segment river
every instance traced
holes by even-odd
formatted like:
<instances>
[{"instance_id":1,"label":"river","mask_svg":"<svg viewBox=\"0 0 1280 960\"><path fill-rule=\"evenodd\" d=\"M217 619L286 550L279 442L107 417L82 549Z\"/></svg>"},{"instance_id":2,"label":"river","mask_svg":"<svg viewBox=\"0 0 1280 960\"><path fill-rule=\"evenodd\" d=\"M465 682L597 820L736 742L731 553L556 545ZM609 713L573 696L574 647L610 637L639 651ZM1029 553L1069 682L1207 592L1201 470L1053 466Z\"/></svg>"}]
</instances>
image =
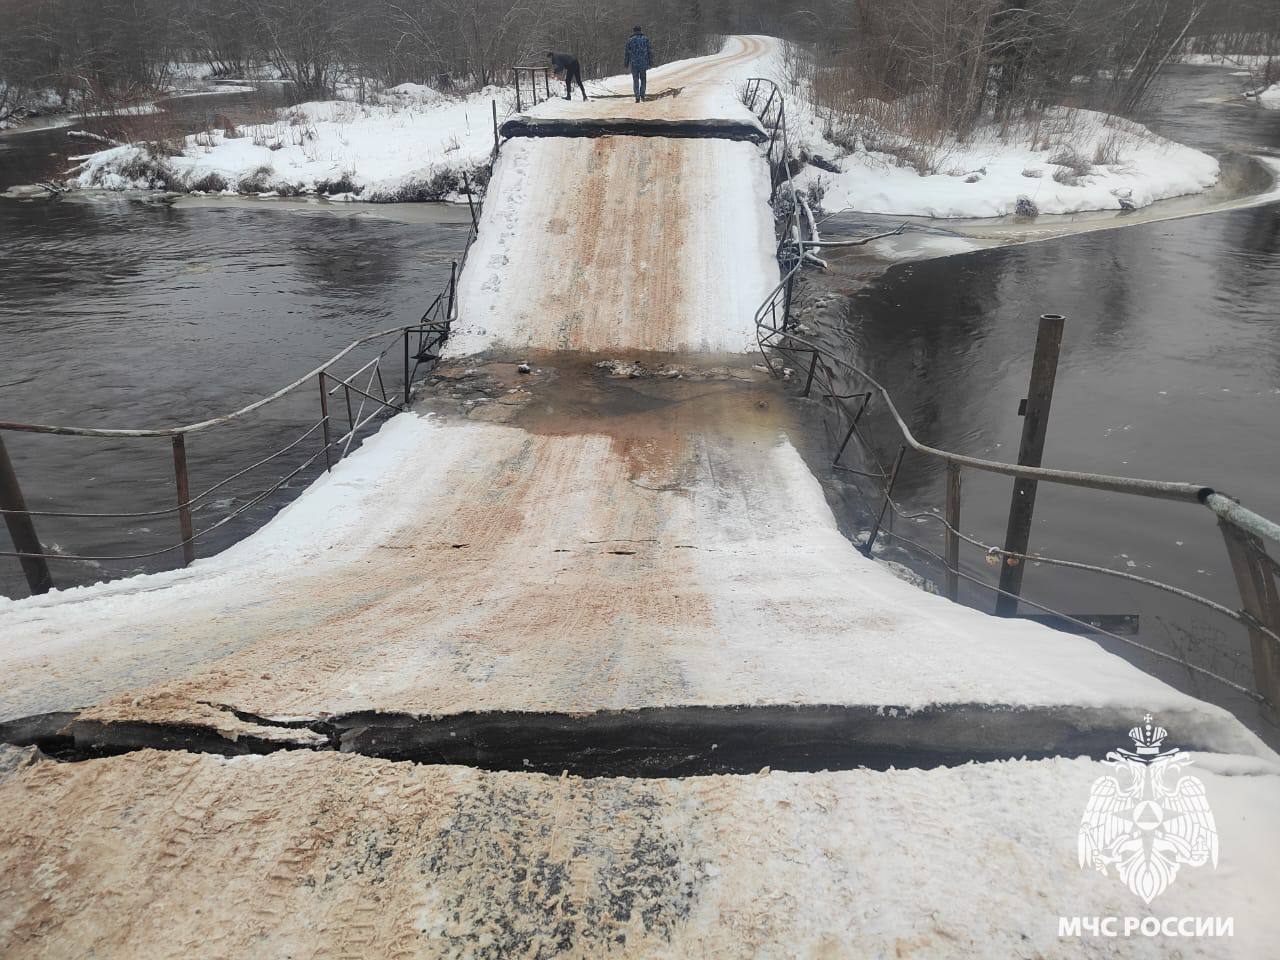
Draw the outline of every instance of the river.
<instances>
[{"instance_id":1,"label":"river","mask_svg":"<svg viewBox=\"0 0 1280 960\"><path fill-rule=\"evenodd\" d=\"M468 212L434 205L387 206L269 201L162 201L155 198L95 195L51 201L0 201L0 334L5 345L0 371L0 420L114 428L160 428L227 413L294 380L362 334L414 322L442 286L467 236ZM167 440L104 440L9 433L4 438L31 509L85 512L144 512L171 508L175 498L172 459ZM306 390L237 425L195 434L188 440L192 491L198 491L285 443L318 417L317 390ZM38 518L38 534L58 553L95 556L146 553L178 541L177 519L172 515L121 520ZM66 128L0 136L0 188L53 175L85 146L67 142ZM302 445L279 461L221 489L195 513L196 529L246 504L254 494L316 452ZM198 543L200 555L216 552L260 526L316 475L316 467L293 479L284 494L253 508ZM54 562L54 581L64 586L174 565L172 554L112 563ZM177 100L187 123L255 108L254 97L242 94ZM26 587L15 560L0 557L0 595L23 596Z\"/></svg>"},{"instance_id":2,"label":"river","mask_svg":"<svg viewBox=\"0 0 1280 960\"><path fill-rule=\"evenodd\" d=\"M1022 424L1017 405L1026 394L1038 315L1049 312L1068 316L1043 462L1048 467L1210 484L1272 519L1280 513L1280 203L1251 209L1128 226L895 266L828 307L844 350L886 385L922 442L989 459L1016 460ZM1237 609L1240 601L1213 516L1204 509L1040 485L1031 548L1045 555L1100 565L1172 583ZM1141 632L1136 639L1252 686L1251 661L1243 631L1209 611L1139 585L1043 565L1026 571L1024 594L1068 614L1140 614ZM1211 152L1280 153L1280 112L1222 102L1240 83L1224 69L1176 67L1166 76L1147 122L1156 132ZM962 528L989 544L1002 544L1013 483L969 470L964 477ZM1251 718L1255 708L1227 688L1114 641L1102 641L1143 668ZM943 479L940 463L908 454L896 491L908 507L925 510L943 506ZM880 460L890 463L900 441L886 418L871 416L868 423ZM889 536L884 553L939 581L940 569ZM941 543L938 523L896 525L895 530L936 550ZM987 582L996 580L981 550L966 547L961 556L964 572ZM866 494L851 478L833 485L853 516ZM966 601L990 610L992 592L966 584Z\"/></svg>"}]
</instances>

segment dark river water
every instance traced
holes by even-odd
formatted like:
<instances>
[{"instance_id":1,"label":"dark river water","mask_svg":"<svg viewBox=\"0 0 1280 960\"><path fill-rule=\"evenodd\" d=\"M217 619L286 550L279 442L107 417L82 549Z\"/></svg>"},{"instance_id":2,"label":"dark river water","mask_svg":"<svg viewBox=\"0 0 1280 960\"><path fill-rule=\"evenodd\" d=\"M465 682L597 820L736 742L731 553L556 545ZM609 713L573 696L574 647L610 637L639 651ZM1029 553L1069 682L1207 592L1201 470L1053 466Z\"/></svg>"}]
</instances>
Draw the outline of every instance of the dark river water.
<instances>
[{"instance_id":1,"label":"dark river water","mask_svg":"<svg viewBox=\"0 0 1280 960\"><path fill-rule=\"evenodd\" d=\"M121 428L155 428L187 423L229 412L294 380L363 334L414 322L446 281L466 236L466 214L424 204L408 208L213 201L177 204L112 196L0 204L0 420ZM166 439L103 440L6 432L4 438L31 509L85 512L139 512L166 509L175 503L171 449ZM243 421L192 435L188 440L193 494L273 450L318 419L318 389L309 387ZM176 516L118 520L38 518L39 536L61 553L98 556L149 552L178 542ZM37 179L67 166L65 129L0 136L0 186ZM238 508L317 451L315 437L279 460L221 489L195 512L196 529ZM315 475L317 466L291 481L288 489L200 541L197 552L207 556L257 528ZM66 585L175 565L176 553L152 558L88 564L55 562L55 582ZM256 107L252 95L178 100L190 122ZM23 596L26 587L15 559L0 557L0 595ZM401 385L402 353L389 363L387 389ZM345 366L348 372L378 352L372 345ZM346 416L340 393L334 411Z\"/></svg>"},{"instance_id":2,"label":"dark river water","mask_svg":"<svg viewBox=\"0 0 1280 960\"><path fill-rule=\"evenodd\" d=\"M1047 440L1046 467L1209 484L1274 519L1280 512L1280 204L1181 220L1152 223L894 267L844 302L841 324L848 352L887 386L921 441L987 459L1016 460L1022 425L1016 409L1027 388L1038 315L1057 312L1068 316ZM1031 549L1058 558L1094 563L1169 582L1238 609L1239 599L1213 515L1200 506L1170 504L1040 484ZM1039 565L1026 571L1023 594L1066 613L1140 614L1142 631L1137 639L1253 687L1245 633L1217 614L1139 585ZM1239 89L1229 72L1177 67L1147 121L1157 132L1213 152L1280 152L1280 112L1204 101ZM989 544L1002 544L1013 482L968 470L964 476L962 528ZM1228 689L1112 641L1104 641L1155 674L1253 717L1255 708ZM913 508L943 507L943 472L938 462L908 454L896 491ZM890 463L900 441L886 418L873 416L869 423L880 459ZM894 531L937 550L942 540L938 523L896 523ZM967 574L995 583L981 549L965 547L961 563ZM886 537L887 552L936 580L940 570ZM967 601L989 610L995 601L990 591L968 586Z\"/></svg>"}]
</instances>

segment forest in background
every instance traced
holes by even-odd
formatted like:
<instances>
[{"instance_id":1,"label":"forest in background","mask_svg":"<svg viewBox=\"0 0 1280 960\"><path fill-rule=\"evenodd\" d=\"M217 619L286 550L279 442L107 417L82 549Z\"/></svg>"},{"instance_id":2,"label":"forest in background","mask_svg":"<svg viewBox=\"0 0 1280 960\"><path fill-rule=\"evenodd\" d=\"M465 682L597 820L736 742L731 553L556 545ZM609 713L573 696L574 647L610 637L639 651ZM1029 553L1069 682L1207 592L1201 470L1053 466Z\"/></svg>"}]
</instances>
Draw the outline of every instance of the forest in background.
<instances>
[{"instance_id":1,"label":"forest in background","mask_svg":"<svg viewBox=\"0 0 1280 960\"><path fill-rule=\"evenodd\" d=\"M125 103L140 100L163 88L179 63L204 64L215 76L236 77L264 68L295 84L306 99L330 96L341 82L367 81L385 86L411 80L447 90L506 81L510 64L543 62L545 49L574 51L590 77L622 71L622 45L633 23L645 25L662 62L705 52L725 33L769 33L798 43L804 51L804 69L817 105L839 112L863 111L869 103L895 104L916 136L959 134L988 118L1002 122L1049 103L1071 102L1132 116L1160 68L1182 50L1280 53L1280 4L1272 0L859 0L459 0L0 0L0 119L50 91L61 102Z\"/></svg>"}]
</instances>

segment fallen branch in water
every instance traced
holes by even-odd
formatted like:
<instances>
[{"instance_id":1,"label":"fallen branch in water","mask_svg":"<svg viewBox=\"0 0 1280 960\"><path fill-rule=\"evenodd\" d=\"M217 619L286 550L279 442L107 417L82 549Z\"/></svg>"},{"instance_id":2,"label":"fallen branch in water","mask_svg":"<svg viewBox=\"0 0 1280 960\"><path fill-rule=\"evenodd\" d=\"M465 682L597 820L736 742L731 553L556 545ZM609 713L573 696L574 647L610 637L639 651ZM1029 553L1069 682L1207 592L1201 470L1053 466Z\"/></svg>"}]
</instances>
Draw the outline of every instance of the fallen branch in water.
<instances>
[{"instance_id":1,"label":"fallen branch in water","mask_svg":"<svg viewBox=\"0 0 1280 960\"><path fill-rule=\"evenodd\" d=\"M115 147L121 146L120 142L112 138L84 130L73 130L67 132L67 136L72 139L92 142L101 144L106 146Z\"/></svg>"},{"instance_id":2,"label":"fallen branch in water","mask_svg":"<svg viewBox=\"0 0 1280 960\"><path fill-rule=\"evenodd\" d=\"M901 235L907 227L907 223L902 223L895 230L863 238L850 240L837 240L823 239L817 243L806 241L804 246L831 247L850 247L868 244L880 239Z\"/></svg>"}]
</instances>

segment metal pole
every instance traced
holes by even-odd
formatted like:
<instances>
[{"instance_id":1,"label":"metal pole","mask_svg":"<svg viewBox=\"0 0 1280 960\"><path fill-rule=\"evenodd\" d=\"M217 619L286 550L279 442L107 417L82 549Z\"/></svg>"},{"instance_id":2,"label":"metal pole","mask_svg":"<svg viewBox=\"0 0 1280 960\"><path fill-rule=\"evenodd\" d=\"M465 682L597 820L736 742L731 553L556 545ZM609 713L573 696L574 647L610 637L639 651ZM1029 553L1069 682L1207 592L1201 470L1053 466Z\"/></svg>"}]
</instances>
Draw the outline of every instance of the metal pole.
<instances>
[{"instance_id":1,"label":"metal pole","mask_svg":"<svg viewBox=\"0 0 1280 960\"><path fill-rule=\"evenodd\" d=\"M407 409L410 403L411 383L409 330L404 330L404 403Z\"/></svg>"},{"instance_id":2,"label":"metal pole","mask_svg":"<svg viewBox=\"0 0 1280 960\"><path fill-rule=\"evenodd\" d=\"M868 392L862 395L863 401L858 410L851 419L850 426L832 461L833 465L838 465L841 458L851 439L856 432L857 425L860 418L865 411L871 399L872 393Z\"/></svg>"},{"instance_id":3,"label":"metal pole","mask_svg":"<svg viewBox=\"0 0 1280 960\"><path fill-rule=\"evenodd\" d=\"M783 329L789 329L791 325L790 316L793 292L793 287L795 276L794 269L788 276L785 289L784 304Z\"/></svg>"},{"instance_id":4,"label":"metal pole","mask_svg":"<svg viewBox=\"0 0 1280 960\"><path fill-rule=\"evenodd\" d=\"M884 520L885 514L890 505L893 490L907 448L904 444L900 448L885 489L885 498L878 515L862 551L867 557L871 557L874 544Z\"/></svg>"},{"instance_id":5,"label":"metal pole","mask_svg":"<svg viewBox=\"0 0 1280 960\"><path fill-rule=\"evenodd\" d=\"M1065 321L1062 315L1046 314L1041 317L1033 360L1028 397L1025 403L1023 428L1018 457L1019 465L1037 467L1041 465ZM1015 484L1010 508L1004 550L1016 554L1025 554L1028 547L1038 482L1032 479L1018 478ZM997 616L1016 616L1025 566L1021 559L1006 556L1001 568L999 587L1002 592L997 598L996 611Z\"/></svg>"},{"instance_id":6,"label":"metal pole","mask_svg":"<svg viewBox=\"0 0 1280 960\"><path fill-rule=\"evenodd\" d=\"M463 174L464 188L467 198L473 230L478 236L478 224L468 176L465 172Z\"/></svg>"},{"instance_id":7,"label":"metal pole","mask_svg":"<svg viewBox=\"0 0 1280 960\"><path fill-rule=\"evenodd\" d=\"M0 434L0 507L7 511L21 511L4 514L6 524L16 552L30 555L19 558L31 595L48 593L54 586L46 557L36 531L32 517L26 513L27 507L16 474Z\"/></svg>"},{"instance_id":8,"label":"metal pole","mask_svg":"<svg viewBox=\"0 0 1280 960\"><path fill-rule=\"evenodd\" d=\"M326 465L326 470L331 471L333 466L332 451L331 429L329 415L328 397L325 372L321 371L318 375L320 394L320 401L322 416L322 427Z\"/></svg>"},{"instance_id":9,"label":"metal pole","mask_svg":"<svg viewBox=\"0 0 1280 960\"><path fill-rule=\"evenodd\" d=\"M451 272L449 284L449 289L448 310L446 314L446 324L452 321L455 298L457 267L457 262L456 260L451 263Z\"/></svg>"},{"instance_id":10,"label":"metal pole","mask_svg":"<svg viewBox=\"0 0 1280 960\"><path fill-rule=\"evenodd\" d=\"M195 560L194 530L191 516L189 479L185 445L185 435L177 434L172 437L172 448L178 505L178 512L183 548L183 565L188 566Z\"/></svg>"},{"instance_id":11,"label":"metal pole","mask_svg":"<svg viewBox=\"0 0 1280 960\"><path fill-rule=\"evenodd\" d=\"M958 534L961 509L961 468L957 464L948 462L946 468L946 513L945 548L946 572L945 581L947 598L954 602L958 601L958 573L960 538Z\"/></svg>"},{"instance_id":12,"label":"metal pole","mask_svg":"<svg viewBox=\"0 0 1280 960\"><path fill-rule=\"evenodd\" d=\"M491 100L494 138L494 156L496 159L500 146L500 141L498 120L496 98Z\"/></svg>"},{"instance_id":13,"label":"metal pole","mask_svg":"<svg viewBox=\"0 0 1280 960\"><path fill-rule=\"evenodd\" d=\"M1262 563L1266 550L1264 542L1224 518L1219 523L1241 598L1243 610L1252 620L1276 633L1280 633L1280 595L1277 590L1275 574ZM1266 700L1272 721L1276 722L1280 708L1280 647L1262 630L1249 626L1249 633L1256 689Z\"/></svg>"},{"instance_id":14,"label":"metal pole","mask_svg":"<svg viewBox=\"0 0 1280 960\"><path fill-rule=\"evenodd\" d=\"M806 383L803 396L809 397L811 388L814 378L819 355L817 350L814 350L810 366L808 372Z\"/></svg>"}]
</instances>

